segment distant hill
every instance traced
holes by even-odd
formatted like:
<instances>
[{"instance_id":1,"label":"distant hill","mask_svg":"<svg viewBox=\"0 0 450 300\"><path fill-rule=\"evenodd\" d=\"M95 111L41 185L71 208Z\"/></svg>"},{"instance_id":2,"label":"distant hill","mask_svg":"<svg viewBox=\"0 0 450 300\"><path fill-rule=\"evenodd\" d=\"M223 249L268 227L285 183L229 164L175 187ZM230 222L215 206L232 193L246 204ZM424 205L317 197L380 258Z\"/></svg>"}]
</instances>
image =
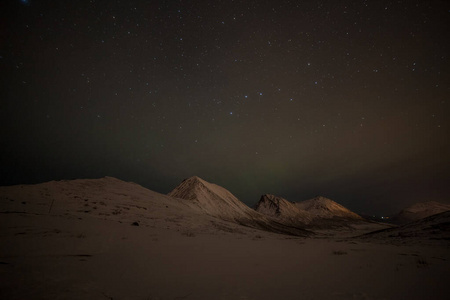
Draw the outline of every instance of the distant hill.
<instances>
[{"instance_id":1,"label":"distant hill","mask_svg":"<svg viewBox=\"0 0 450 300\"><path fill-rule=\"evenodd\" d=\"M409 241L419 243L423 242L426 243L430 241L441 241L450 242L450 211L440 213L436 214L411 222L398 227L380 230L363 235L360 238L381 240L391 242L397 242L401 243Z\"/></svg>"},{"instance_id":2,"label":"distant hill","mask_svg":"<svg viewBox=\"0 0 450 300\"><path fill-rule=\"evenodd\" d=\"M256 205L255 210L261 213L274 218L278 220L282 223L294 225L306 226L308 228L322 229L336 227L352 227L351 224L365 222L363 218L337 203L325 197L317 197L309 200L298 202L292 202L277 196L267 194L262 196Z\"/></svg>"},{"instance_id":3,"label":"distant hill","mask_svg":"<svg viewBox=\"0 0 450 300\"><path fill-rule=\"evenodd\" d=\"M360 216L341 205L330 199L323 197L319 196L312 199L294 203L296 207L309 213L313 215L316 219L318 218L325 219L340 218L352 220L360 220L364 219Z\"/></svg>"},{"instance_id":4,"label":"distant hill","mask_svg":"<svg viewBox=\"0 0 450 300\"><path fill-rule=\"evenodd\" d=\"M417 203L410 206L404 209L398 214L393 216L390 220L392 223L399 224L404 224L425 218L426 217L450 210L450 204L446 204L433 201L429 201L427 202Z\"/></svg>"},{"instance_id":5,"label":"distant hill","mask_svg":"<svg viewBox=\"0 0 450 300\"><path fill-rule=\"evenodd\" d=\"M20 185L0 187L0 211L7 213L21 213L45 215L62 215L82 217L95 217L126 222L141 221L153 219L161 219L169 216L180 215L192 215L195 211L189 204L178 201L168 196L152 191L132 182L127 182L111 177L106 177L97 179L84 179L53 181L31 185Z\"/></svg>"}]
</instances>

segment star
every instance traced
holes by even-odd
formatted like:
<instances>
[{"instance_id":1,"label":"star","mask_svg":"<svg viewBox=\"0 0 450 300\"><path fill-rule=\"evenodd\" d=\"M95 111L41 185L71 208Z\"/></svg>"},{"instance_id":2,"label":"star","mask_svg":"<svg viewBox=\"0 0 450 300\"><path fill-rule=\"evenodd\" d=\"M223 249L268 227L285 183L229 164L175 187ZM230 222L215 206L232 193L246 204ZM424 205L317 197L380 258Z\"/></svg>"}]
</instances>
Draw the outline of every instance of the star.
<instances>
[{"instance_id":1,"label":"star","mask_svg":"<svg viewBox=\"0 0 450 300\"><path fill-rule=\"evenodd\" d=\"M236 195L251 204L270 177L275 178L272 189L288 196L305 198L317 192L312 186L348 200L348 204L370 209L381 199L393 207L398 203L393 194L413 190L418 178L448 175L445 154L450 152L446 136L450 120L444 113L449 109L446 68L450 49L446 33L448 8L444 1L429 1L425 4L393 1L380 7L366 7L368 1L347 1L333 6L326 1L313 6L304 1L274 1L253 6L238 1L233 5L218 5L219 1L211 0L209 6L177 1L163 1L150 7L142 1L110 1L108 6L94 5L89 1L74 1L55 6L43 1L19 0L9 3L2 23L7 30L1 55L3 85L6 92L2 94L2 129L0 140L7 141L12 160L34 167L26 172L12 165L2 167L0 183L23 183L44 178L36 170L47 170L46 177L72 177L80 162L86 169L76 173L86 177L109 172L145 183L160 176L167 186L155 187L158 192L175 183L175 177L200 171L230 182L231 174L218 176L217 170L235 170L241 181L251 180L253 188ZM140 157L142 166L154 166L152 174L130 167L124 173L123 166L104 160L80 161L100 155L121 161L125 153ZM420 193L406 192L402 199L441 196L450 199L450 191L441 180L436 182L429 191L424 183ZM53 169L37 158L54 156L62 159L65 149L81 152L69 163L55 160ZM143 141L149 141L159 149L148 156L139 152ZM179 147L184 144L203 145L207 163L188 147ZM393 171L392 179L405 178L398 190L381 176ZM325 174L328 184L316 173L332 165L333 172ZM55 138L55 145L68 145L62 149L50 150L49 136ZM373 187L373 182L386 184L384 195ZM210 159L217 157L235 157L237 162ZM292 184L294 175L303 177L299 184ZM243 143L252 151L237 151ZM181 162L193 159L189 167ZM79 147L95 141L92 147ZM254 157L255 151L259 152L260 161ZM258 171L258 179L250 176ZM418 173L423 166L431 167ZM427 36L431 43L422 42Z\"/></svg>"}]
</instances>

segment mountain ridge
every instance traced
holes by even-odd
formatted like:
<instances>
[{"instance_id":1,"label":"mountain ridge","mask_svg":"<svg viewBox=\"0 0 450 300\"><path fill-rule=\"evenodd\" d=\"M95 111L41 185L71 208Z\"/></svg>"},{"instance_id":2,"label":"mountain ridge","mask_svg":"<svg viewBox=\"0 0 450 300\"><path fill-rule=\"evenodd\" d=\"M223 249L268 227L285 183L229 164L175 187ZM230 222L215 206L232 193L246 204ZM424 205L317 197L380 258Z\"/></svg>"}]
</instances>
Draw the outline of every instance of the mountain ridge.
<instances>
[{"instance_id":1,"label":"mountain ridge","mask_svg":"<svg viewBox=\"0 0 450 300\"><path fill-rule=\"evenodd\" d=\"M293 224L302 224L304 225L310 223L313 218L313 216L307 212L298 208L293 201L291 202L281 197L270 194L265 194L261 196L259 201L255 206L255 210L263 214L270 216L279 220L285 222Z\"/></svg>"},{"instance_id":2,"label":"mountain ridge","mask_svg":"<svg viewBox=\"0 0 450 300\"><path fill-rule=\"evenodd\" d=\"M303 226L307 228L323 229L337 227L349 227L353 224L364 222L370 222L341 205L330 199L320 196L308 200L297 202L291 202L283 198L269 194L261 195L260 201L255 205L255 210L261 213L274 218L285 224L290 224L296 226Z\"/></svg>"},{"instance_id":3,"label":"mountain ridge","mask_svg":"<svg viewBox=\"0 0 450 300\"><path fill-rule=\"evenodd\" d=\"M310 234L301 227L292 226L292 224L284 224L271 217L260 213L252 209L235 197L231 192L220 186L206 181L197 176L193 176L184 180L167 195L181 200L189 202L200 210L209 215L223 220L237 223L241 225L276 232L297 235L306 235Z\"/></svg>"},{"instance_id":4,"label":"mountain ridge","mask_svg":"<svg viewBox=\"0 0 450 300\"><path fill-rule=\"evenodd\" d=\"M321 196L317 196L317 197L299 202L295 202L296 207L312 214L317 218L322 218L329 219L338 217L343 218L358 220L362 220L363 218L340 204L328 198Z\"/></svg>"},{"instance_id":5,"label":"mountain ridge","mask_svg":"<svg viewBox=\"0 0 450 300\"><path fill-rule=\"evenodd\" d=\"M415 221L440 213L445 212L450 210L450 204L443 203L435 201L427 201L425 202L421 202L413 204L402 210L397 214L392 217L390 221L397 224L404 224Z\"/></svg>"}]
</instances>

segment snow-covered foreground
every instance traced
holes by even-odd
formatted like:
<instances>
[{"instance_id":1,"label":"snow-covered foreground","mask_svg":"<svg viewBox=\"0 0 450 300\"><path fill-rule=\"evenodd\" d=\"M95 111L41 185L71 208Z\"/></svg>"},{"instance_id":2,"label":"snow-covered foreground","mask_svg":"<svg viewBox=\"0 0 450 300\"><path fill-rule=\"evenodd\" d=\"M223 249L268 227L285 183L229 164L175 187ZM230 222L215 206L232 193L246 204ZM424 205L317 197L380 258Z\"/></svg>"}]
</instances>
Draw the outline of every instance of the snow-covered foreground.
<instances>
[{"instance_id":1,"label":"snow-covered foreground","mask_svg":"<svg viewBox=\"0 0 450 300\"><path fill-rule=\"evenodd\" d=\"M109 178L95 181L83 180L68 182L54 182L41 185L0 188L0 299L448 299L450 292L450 249L448 240L437 240L433 244L408 242L404 245L389 243L388 238L337 238L318 234L311 237L299 237L273 233L218 219L176 199L147 190L137 185Z\"/></svg>"},{"instance_id":2,"label":"snow-covered foreground","mask_svg":"<svg viewBox=\"0 0 450 300\"><path fill-rule=\"evenodd\" d=\"M0 258L0 299L7 299L446 299L450 293L450 250L444 247L382 245L349 240L298 238L251 230L233 233L218 230L214 233L197 233L190 231L145 227L87 217L82 219L19 214L8 214L1 217Z\"/></svg>"}]
</instances>

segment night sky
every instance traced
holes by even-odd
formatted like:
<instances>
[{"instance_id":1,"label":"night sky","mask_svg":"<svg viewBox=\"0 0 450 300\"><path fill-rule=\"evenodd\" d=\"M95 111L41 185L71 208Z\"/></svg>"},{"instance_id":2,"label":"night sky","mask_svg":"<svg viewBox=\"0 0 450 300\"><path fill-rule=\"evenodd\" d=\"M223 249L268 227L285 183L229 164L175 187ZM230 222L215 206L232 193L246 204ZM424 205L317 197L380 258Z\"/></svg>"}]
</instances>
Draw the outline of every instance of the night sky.
<instances>
[{"instance_id":1,"label":"night sky","mask_svg":"<svg viewBox=\"0 0 450 300\"><path fill-rule=\"evenodd\" d=\"M110 176L138 183L157 192L167 193L185 178L196 175L227 188L241 200L252 207L263 193L272 193L292 201L304 200L319 195L328 197L359 213L378 214L393 213L410 204L430 200L450 202L450 148L449 135L450 117L450 3L446 1L152 1L18 1L7 0L0 3L0 129L0 185L43 182L53 180Z\"/></svg>"}]
</instances>

